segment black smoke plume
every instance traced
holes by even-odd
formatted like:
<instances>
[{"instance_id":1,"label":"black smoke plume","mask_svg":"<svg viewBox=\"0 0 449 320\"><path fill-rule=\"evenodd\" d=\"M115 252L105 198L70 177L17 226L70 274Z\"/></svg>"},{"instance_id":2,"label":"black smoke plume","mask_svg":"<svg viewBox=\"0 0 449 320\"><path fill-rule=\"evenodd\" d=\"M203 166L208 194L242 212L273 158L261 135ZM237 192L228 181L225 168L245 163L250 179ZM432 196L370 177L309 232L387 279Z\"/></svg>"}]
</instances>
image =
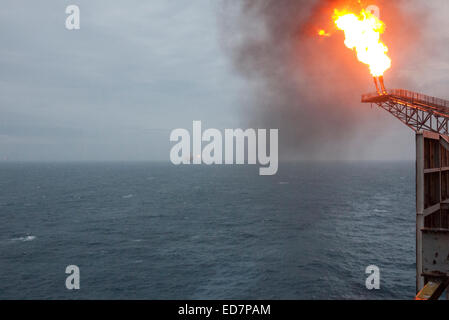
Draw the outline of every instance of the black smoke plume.
<instances>
[{"instance_id":1,"label":"black smoke plume","mask_svg":"<svg viewBox=\"0 0 449 320\"><path fill-rule=\"evenodd\" d=\"M410 81L394 74L407 60L410 47L419 35L419 29L413 25L413 16L404 16L401 1L283 0L229 0L222 3L220 19L222 42L235 70L244 78L249 88L244 103L248 106L246 115L250 125L255 127L280 129L280 157L285 160L292 159L340 159L357 158L370 146L367 142L383 130L382 118L373 119L370 107L360 103L361 94L376 91L367 66L357 61L354 53L344 46L344 34L333 27L332 17L334 8L349 6L360 9L374 3L381 8L381 19L387 24L387 29L381 40L389 46L393 67L384 74L387 87L410 87ZM333 34L329 37L319 37L318 32L321 28Z\"/></svg>"}]
</instances>

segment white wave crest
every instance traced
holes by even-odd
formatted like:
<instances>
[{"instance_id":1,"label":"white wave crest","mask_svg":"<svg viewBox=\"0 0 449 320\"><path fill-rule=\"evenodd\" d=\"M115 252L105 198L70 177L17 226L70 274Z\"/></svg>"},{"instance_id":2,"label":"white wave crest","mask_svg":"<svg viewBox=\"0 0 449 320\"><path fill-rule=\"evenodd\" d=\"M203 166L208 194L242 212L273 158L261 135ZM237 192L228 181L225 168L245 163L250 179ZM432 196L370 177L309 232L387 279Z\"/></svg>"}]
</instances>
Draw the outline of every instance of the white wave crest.
<instances>
[{"instance_id":1,"label":"white wave crest","mask_svg":"<svg viewBox=\"0 0 449 320\"><path fill-rule=\"evenodd\" d=\"M32 241L36 239L36 237L31 235L31 237L29 234L28 236L13 238L9 240L14 241L19 241L23 242Z\"/></svg>"}]
</instances>

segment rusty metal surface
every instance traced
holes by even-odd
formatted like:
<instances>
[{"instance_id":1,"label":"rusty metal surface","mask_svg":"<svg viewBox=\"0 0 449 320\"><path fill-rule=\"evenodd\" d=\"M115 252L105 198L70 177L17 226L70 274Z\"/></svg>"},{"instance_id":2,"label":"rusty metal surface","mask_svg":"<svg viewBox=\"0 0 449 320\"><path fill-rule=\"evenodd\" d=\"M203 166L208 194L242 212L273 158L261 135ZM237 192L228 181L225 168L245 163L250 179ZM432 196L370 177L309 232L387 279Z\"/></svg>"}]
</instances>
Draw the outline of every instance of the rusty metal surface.
<instances>
[{"instance_id":1,"label":"rusty metal surface","mask_svg":"<svg viewBox=\"0 0 449 320\"><path fill-rule=\"evenodd\" d=\"M432 280L428 281L426 285L424 287L416 296L415 300L437 300L441 295L444 291L448 284L447 279L435 279L437 280Z\"/></svg>"},{"instance_id":2,"label":"rusty metal surface","mask_svg":"<svg viewBox=\"0 0 449 320\"><path fill-rule=\"evenodd\" d=\"M422 236L422 262L423 266L422 268L423 274L427 275L438 276L449 276L449 234L448 230L435 230L423 229Z\"/></svg>"}]
</instances>

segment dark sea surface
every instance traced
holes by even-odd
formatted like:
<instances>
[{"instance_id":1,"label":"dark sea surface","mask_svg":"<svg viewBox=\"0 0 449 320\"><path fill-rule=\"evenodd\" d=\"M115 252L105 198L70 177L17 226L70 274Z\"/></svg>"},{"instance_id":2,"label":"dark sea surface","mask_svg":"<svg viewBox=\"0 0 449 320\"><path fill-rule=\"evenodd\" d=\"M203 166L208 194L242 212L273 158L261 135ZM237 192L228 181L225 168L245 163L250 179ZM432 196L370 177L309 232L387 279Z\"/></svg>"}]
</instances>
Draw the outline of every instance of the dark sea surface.
<instances>
[{"instance_id":1,"label":"dark sea surface","mask_svg":"<svg viewBox=\"0 0 449 320\"><path fill-rule=\"evenodd\" d=\"M276 176L258 176L258 166L176 166L159 163L127 163L57 164L5 163L0 166L0 299L336 299L409 299L415 296L415 201L414 162L379 163L371 162L349 163L281 164ZM70 291L65 288L65 267L73 264L79 266L81 274L81 290ZM365 268L370 264L378 265L381 273L381 289L369 291L365 286Z\"/></svg>"}]
</instances>

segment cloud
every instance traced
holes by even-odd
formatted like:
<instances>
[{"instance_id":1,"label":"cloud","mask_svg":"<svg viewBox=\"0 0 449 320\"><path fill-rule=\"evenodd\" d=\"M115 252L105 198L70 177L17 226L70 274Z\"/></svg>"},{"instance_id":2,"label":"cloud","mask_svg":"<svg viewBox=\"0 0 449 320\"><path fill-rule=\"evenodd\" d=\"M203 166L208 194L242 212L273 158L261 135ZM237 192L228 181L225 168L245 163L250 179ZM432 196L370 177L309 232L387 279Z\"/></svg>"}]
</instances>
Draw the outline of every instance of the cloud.
<instances>
[{"instance_id":1,"label":"cloud","mask_svg":"<svg viewBox=\"0 0 449 320\"><path fill-rule=\"evenodd\" d=\"M3 2L0 14L1 40L0 57L0 100L3 115L0 120L0 132L11 137L20 137L21 145L8 144L8 151L20 160L58 159L65 160L93 159L106 160L162 160L168 157L170 130L182 126L191 126L192 120L202 120L217 126L239 119L229 108L235 95L226 60L220 50L215 35L216 23L214 9L208 1L178 1L174 4L163 1L77 1L81 11L81 28L78 32L65 30L65 7L73 2L66 1L48 1L30 2L9 0ZM47 147L35 149L33 153L23 151L22 144L32 144L37 139L47 142Z\"/></svg>"}]
</instances>

